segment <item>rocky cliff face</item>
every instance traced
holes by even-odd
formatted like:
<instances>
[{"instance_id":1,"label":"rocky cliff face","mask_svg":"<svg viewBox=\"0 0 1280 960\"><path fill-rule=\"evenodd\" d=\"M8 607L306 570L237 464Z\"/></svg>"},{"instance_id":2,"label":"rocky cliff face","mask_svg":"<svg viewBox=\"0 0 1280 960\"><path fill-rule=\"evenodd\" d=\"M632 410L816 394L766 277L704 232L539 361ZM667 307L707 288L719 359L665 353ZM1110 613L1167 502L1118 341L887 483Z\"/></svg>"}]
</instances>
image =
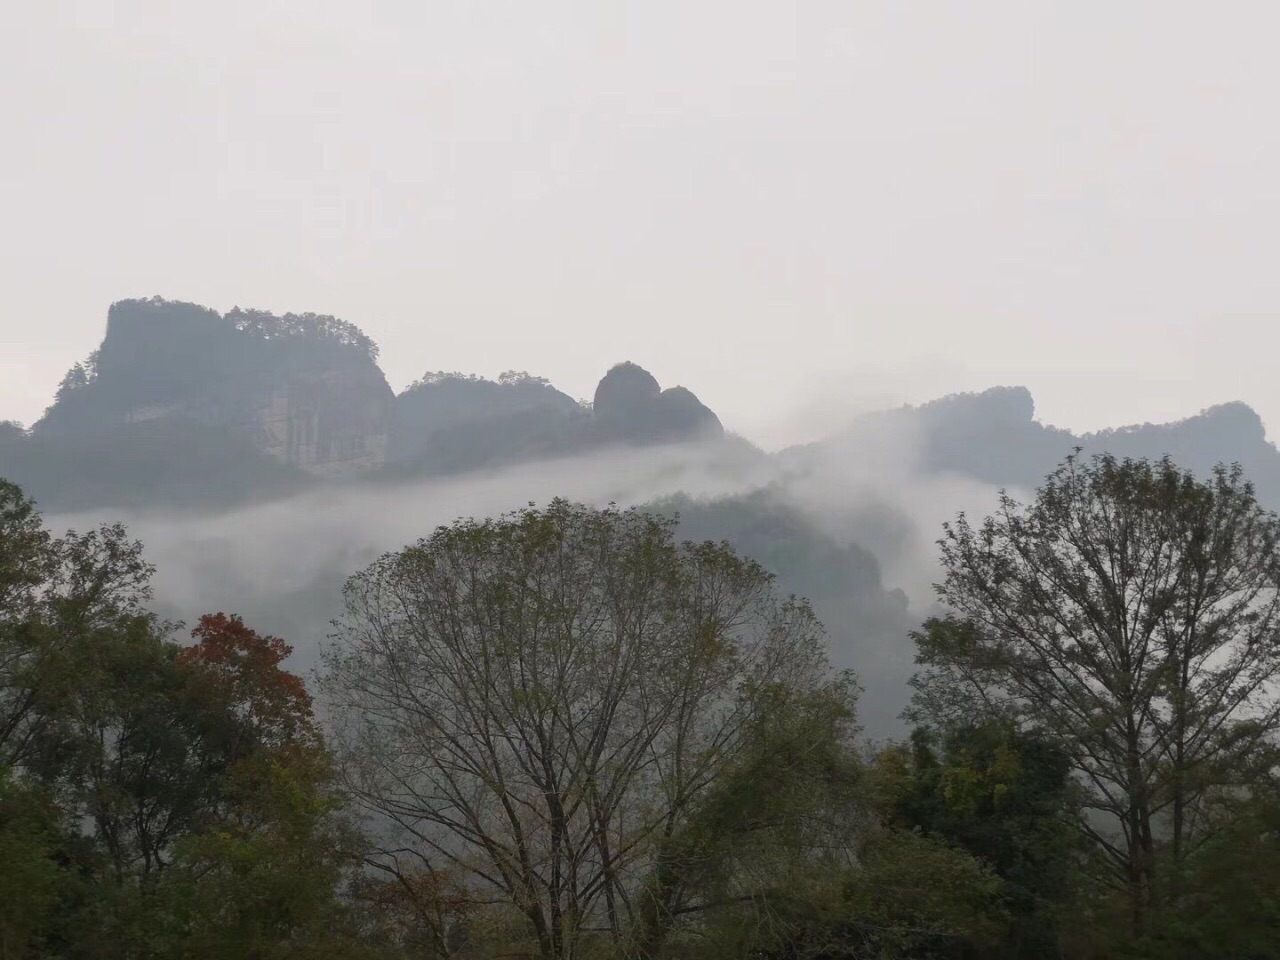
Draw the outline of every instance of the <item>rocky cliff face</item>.
<instances>
[{"instance_id":1,"label":"rocky cliff face","mask_svg":"<svg viewBox=\"0 0 1280 960\"><path fill-rule=\"evenodd\" d=\"M256 398L252 427L255 447L274 459L323 477L341 477L367 473L384 466L387 460L390 392L383 380L380 384L360 370L321 369L295 372Z\"/></svg>"},{"instance_id":2,"label":"rocky cliff face","mask_svg":"<svg viewBox=\"0 0 1280 960\"><path fill-rule=\"evenodd\" d=\"M234 309L225 315L198 305L154 298L116 302L109 310L106 334L99 348L67 374L52 405L30 433L0 439L0 470L34 483L37 493L75 488L75 502L134 502L148 490L172 488L172 500L238 498L266 489L294 489L311 478L330 479L375 474L390 466L398 473L454 473L523 460L566 455L610 444L665 443L723 437L719 419L686 388L662 389L650 373L629 362L613 367L600 382L594 407L580 403L536 376L512 372L494 381L462 374L431 374L395 397L376 362L377 348L358 328L329 316ZM79 480L69 463L93 468Z\"/></svg>"},{"instance_id":3,"label":"rocky cliff face","mask_svg":"<svg viewBox=\"0 0 1280 960\"><path fill-rule=\"evenodd\" d=\"M107 333L98 351L68 374L52 407L32 431L38 436L67 438L127 429L142 424L165 424L178 431L186 423L218 428L276 462L324 477L371 471L385 464L392 393L376 363L376 348L357 329L332 317L290 314L280 317L258 311L235 310L224 316L199 306L156 299L117 302L109 312Z\"/></svg>"}]
</instances>

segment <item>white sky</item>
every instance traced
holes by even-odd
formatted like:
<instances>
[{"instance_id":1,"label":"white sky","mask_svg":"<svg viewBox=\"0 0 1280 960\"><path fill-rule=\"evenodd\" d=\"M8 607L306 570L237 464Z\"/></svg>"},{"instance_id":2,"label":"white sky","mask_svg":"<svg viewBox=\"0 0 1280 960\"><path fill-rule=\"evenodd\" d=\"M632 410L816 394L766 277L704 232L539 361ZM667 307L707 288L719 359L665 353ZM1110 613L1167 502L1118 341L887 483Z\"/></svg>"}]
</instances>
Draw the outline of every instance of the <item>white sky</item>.
<instances>
[{"instance_id":1,"label":"white sky","mask_svg":"<svg viewBox=\"0 0 1280 960\"><path fill-rule=\"evenodd\" d=\"M65 369L98 345L111 300L155 294L212 305L332 313L359 324L383 346L383 366L396 389L429 369L539 372L574 396L589 396L607 366L627 358L695 391L733 428L772 445L829 426L838 411L1012 382L1031 386L1042 420L1079 429L1174 418L1231 398L1253 403L1273 430L1280 424L1280 184L1280 6L1272 2L996 2L652 0L183 2L18 0L6 6L0 53L0 418L36 419Z\"/></svg>"}]
</instances>

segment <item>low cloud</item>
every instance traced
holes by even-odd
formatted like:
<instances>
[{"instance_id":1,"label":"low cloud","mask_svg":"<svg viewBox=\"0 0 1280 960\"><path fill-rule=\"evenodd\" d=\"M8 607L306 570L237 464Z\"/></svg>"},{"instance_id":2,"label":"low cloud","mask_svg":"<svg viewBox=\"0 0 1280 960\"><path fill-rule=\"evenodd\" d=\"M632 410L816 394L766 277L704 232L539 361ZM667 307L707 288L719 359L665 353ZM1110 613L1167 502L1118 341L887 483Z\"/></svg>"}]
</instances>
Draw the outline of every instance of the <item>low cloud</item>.
<instances>
[{"instance_id":1,"label":"low cloud","mask_svg":"<svg viewBox=\"0 0 1280 960\"><path fill-rule=\"evenodd\" d=\"M111 510L49 516L51 529L83 528L105 520L123 520L156 566L157 605L163 615L190 622L204 612L239 612L256 628L282 636L294 646L297 669L313 667L332 618L340 614L342 581L383 553L397 549L460 517L491 516L560 496L595 505L636 505L681 492L698 499L728 498L764 488L801 511L817 531L844 546L855 542L877 555L886 589L901 588L910 602L899 629L877 626L872 639L846 650L859 625L830 622L834 662L859 671L876 734L888 732L905 699L912 652L906 632L933 609L931 584L937 579L936 542L943 522L962 510L981 516L995 505L996 489L964 477L932 474L920 467L921 439L896 417L893 424L865 424L838 440L769 457L732 442L721 445L681 445L598 452L592 455L507 466L490 472L404 482L332 486L298 496L215 513L160 510Z\"/></svg>"}]
</instances>

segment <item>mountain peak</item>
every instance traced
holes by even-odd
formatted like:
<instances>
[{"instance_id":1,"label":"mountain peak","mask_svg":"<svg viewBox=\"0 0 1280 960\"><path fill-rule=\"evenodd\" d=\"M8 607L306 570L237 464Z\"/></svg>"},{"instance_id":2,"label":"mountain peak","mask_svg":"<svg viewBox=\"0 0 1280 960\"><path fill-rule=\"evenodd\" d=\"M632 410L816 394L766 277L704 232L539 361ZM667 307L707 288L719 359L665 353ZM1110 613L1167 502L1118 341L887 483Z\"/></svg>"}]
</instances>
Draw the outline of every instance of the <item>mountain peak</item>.
<instances>
[{"instance_id":1,"label":"mountain peak","mask_svg":"<svg viewBox=\"0 0 1280 960\"><path fill-rule=\"evenodd\" d=\"M199 305L155 297L119 301L110 306L104 340L85 362L76 364L63 381L53 404L32 432L50 438L115 436L125 448L144 431L187 439L199 432L226 444L228 452L246 447L283 466L320 474L357 472L381 466L385 459L385 423L392 393L375 361L376 345L354 325L330 316L307 313L278 316L264 311L235 309L225 315Z\"/></svg>"},{"instance_id":2,"label":"mountain peak","mask_svg":"<svg viewBox=\"0 0 1280 960\"><path fill-rule=\"evenodd\" d=\"M628 361L613 366L601 380L595 392L593 413L606 438L646 442L674 441L723 437L724 430L717 416L697 398L693 392L682 386L663 389L653 375L635 363Z\"/></svg>"},{"instance_id":3,"label":"mountain peak","mask_svg":"<svg viewBox=\"0 0 1280 960\"><path fill-rule=\"evenodd\" d=\"M598 417L611 418L632 413L656 399L661 393L660 384L650 372L630 361L625 361L612 366L600 381L595 392L593 406Z\"/></svg>"},{"instance_id":4,"label":"mountain peak","mask_svg":"<svg viewBox=\"0 0 1280 960\"><path fill-rule=\"evenodd\" d=\"M924 404L917 408L927 416L938 417L947 420L957 418L968 420L976 418L984 421L1012 424L1028 424L1034 422L1035 408L1033 396L1027 386L995 386L982 391L952 394Z\"/></svg>"},{"instance_id":5,"label":"mountain peak","mask_svg":"<svg viewBox=\"0 0 1280 960\"><path fill-rule=\"evenodd\" d=\"M1212 406L1202 411L1193 420L1198 419L1215 428L1226 430L1237 436L1252 442L1266 442L1266 430L1261 416L1250 406L1242 401L1233 401Z\"/></svg>"}]
</instances>

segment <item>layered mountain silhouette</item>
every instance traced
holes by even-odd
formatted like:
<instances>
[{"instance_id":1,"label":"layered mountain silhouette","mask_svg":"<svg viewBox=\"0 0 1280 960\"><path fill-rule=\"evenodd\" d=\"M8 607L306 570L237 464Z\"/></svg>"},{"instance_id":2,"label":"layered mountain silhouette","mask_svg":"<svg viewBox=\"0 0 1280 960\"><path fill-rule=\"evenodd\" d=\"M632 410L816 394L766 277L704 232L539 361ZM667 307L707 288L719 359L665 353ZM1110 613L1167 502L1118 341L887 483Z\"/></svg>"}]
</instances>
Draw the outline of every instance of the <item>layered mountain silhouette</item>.
<instances>
[{"instance_id":1,"label":"layered mountain silhouette","mask_svg":"<svg viewBox=\"0 0 1280 960\"><path fill-rule=\"evenodd\" d=\"M396 397L391 424L390 460L397 472L457 472L519 460L563 455L615 444L639 445L656 443L719 440L725 434L718 417L683 386L662 390L654 376L634 363L626 362L614 366L600 382L591 405L577 402L544 379L521 372L506 372L496 381L455 373L429 374Z\"/></svg>"},{"instance_id":2,"label":"layered mountain silhouette","mask_svg":"<svg viewBox=\"0 0 1280 960\"><path fill-rule=\"evenodd\" d=\"M31 429L0 423L0 471L54 508L155 504L232 503L299 490L322 482L459 473L521 461L577 454L609 446L722 441L726 432L716 415L685 387L662 388L653 375L631 362L619 363L603 376L590 403L577 401L538 376L510 371L494 381L461 373L430 373L396 396L377 364L378 348L358 327L330 316L235 309L225 314L193 304L153 298L121 301L111 306L102 344L64 377L51 406ZM863 416L838 436L776 455L785 470L805 470L825 460L884 450L886 437L905 450L915 470L966 476L997 485L1030 490L1075 448L1125 456L1170 457L1201 475L1220 462L1241 462L1264 502L1280 506L1280 456L1255 412L1242 403L1227 403L1177 423L1140 425L1093 434L1077 434L1036 421L1033 397L1025 387L999 387Z\"/></svg>"},{"instance_id":3,"label":"layered mountain silhouette","mask_svg":"<svg viewBox=\"0 0 1280 960\"><path fill-rule=\"evenodd\" d=\"M1036 421L1032 393L1024 387L997 387L982 392L952 395L928 403L864 415L837 436L801 447L790 448L778 456L792 468L808 469L828 458L845 458L864 450L896 446L896 454L910 461L910 468L932 474L957 474L1000 486L1028 491L1035 489L1058 464L1078 447L1084 455L1107 453L1120 457L1157 459L1167 455L1178 465L1204 477L1218 464L1239 463L1256 488L1260 500L1273 508L1280 507L1280 452L1267 438L1261 417L1244 403L1234 402L1213 406L1194 416L1167 424L1148 423L1093 433L1075 433Z\"/></svg>"},{"instance_id":4,"label":"layered mountain silhouette","mask_svg":"<svg viewBox=\"0 0 1280 960\"><path fill-rule=\"evenodd\" d=\"M23 484L45 503L67 508L154 503L230 502L300 489L324 481L458 472L534 458L560 456L603 446L718 440L725 434L717 416L685 388L661 389L650 373L631 363L618 364L602 378L594 404L581 404L540 378L512 371L495 381L457 373L430 373L396 397L378 366L376 345L355 326L330 316L235 309L224 315L197 305L154 298L118 302L109 309L106 335L98 349L65 376L47 413L27 431L8 424L0 433L0 473Z\"/></svg>"}]
</instances>

